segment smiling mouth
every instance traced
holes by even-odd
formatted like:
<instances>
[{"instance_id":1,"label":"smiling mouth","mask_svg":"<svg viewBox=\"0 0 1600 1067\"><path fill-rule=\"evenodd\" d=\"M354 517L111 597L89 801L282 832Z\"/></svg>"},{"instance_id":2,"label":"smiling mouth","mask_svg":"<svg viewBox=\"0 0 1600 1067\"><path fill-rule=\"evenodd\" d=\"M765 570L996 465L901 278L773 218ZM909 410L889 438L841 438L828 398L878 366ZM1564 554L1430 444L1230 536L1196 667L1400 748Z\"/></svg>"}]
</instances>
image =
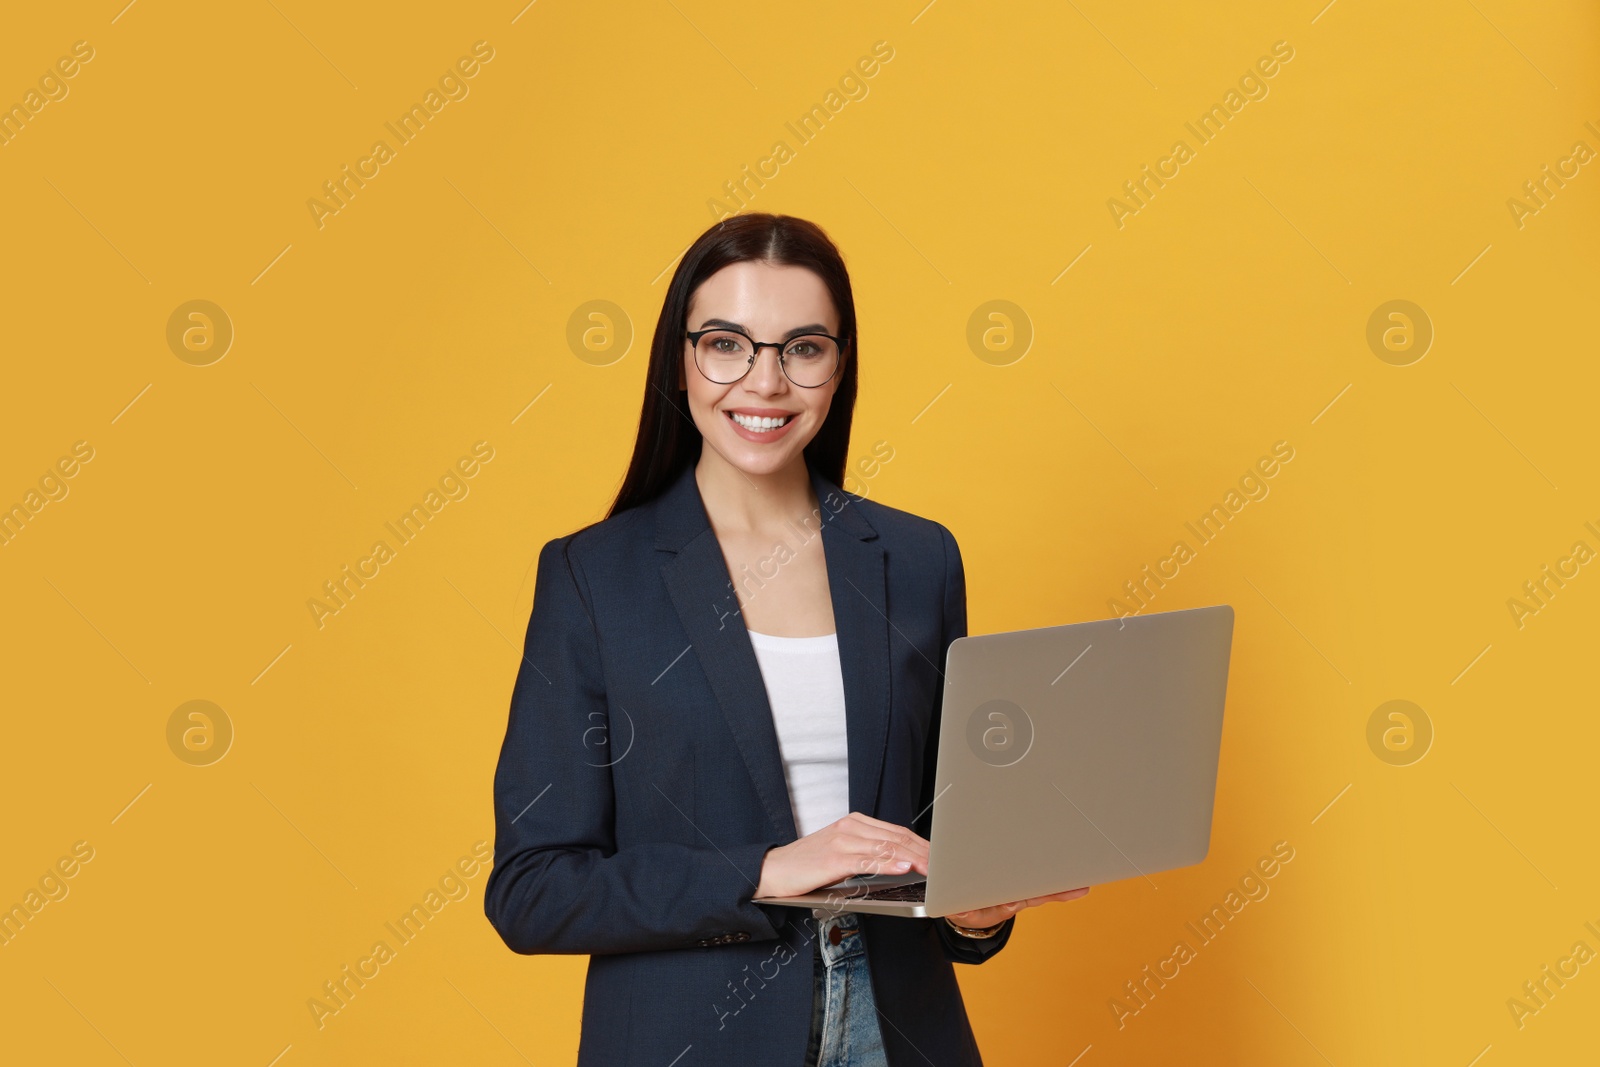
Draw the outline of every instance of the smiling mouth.
<instances>
[{"instance_id":1,"label":"smiling mouth","mask_svg":"<svg viewBox=\"0 0 1600 1067\"><path fill-rule=\"evenodd\" d=\"M779 417L757 416L751 416L729 411L727 416L737 424L746 429L757 433L770 431L784 426L794 418L793 414Z\"/></svg>"}]
</instances>

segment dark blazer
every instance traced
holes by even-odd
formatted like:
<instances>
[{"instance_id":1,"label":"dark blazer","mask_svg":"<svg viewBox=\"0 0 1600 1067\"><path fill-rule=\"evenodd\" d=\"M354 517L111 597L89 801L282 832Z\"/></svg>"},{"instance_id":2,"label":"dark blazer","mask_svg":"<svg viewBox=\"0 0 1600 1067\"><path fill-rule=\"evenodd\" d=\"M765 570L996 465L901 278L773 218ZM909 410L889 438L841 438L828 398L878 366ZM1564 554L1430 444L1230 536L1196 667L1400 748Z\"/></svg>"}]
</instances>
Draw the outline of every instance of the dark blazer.
<instances>
[{"instance_id":1,"label":"dark blazer","mask_svg":"<svg viewBox=\"0 0 1600 1067\"><path fill-rule=\"evenodd\" d=\"M579 1065L800 1065L805 1054L813 1009L813 923L809 909L754 904L764 853L797 837L769 702L720 546L709 524L691 464L658 499L546 544L539 555L533 607L494 782L495 860L485 888L485 914L515 952L589 954ZM943 665L949 643L966 633L965 579L957 543L942 525L841 490L812 468L846 696L849 808L929 835ZM981 1063L951 963L980 963L1004 947L1014 922L982 942L954 934L943 920L864 915L860 917L883 1038L891 1067Z\"/></svg>"}]
</instances>

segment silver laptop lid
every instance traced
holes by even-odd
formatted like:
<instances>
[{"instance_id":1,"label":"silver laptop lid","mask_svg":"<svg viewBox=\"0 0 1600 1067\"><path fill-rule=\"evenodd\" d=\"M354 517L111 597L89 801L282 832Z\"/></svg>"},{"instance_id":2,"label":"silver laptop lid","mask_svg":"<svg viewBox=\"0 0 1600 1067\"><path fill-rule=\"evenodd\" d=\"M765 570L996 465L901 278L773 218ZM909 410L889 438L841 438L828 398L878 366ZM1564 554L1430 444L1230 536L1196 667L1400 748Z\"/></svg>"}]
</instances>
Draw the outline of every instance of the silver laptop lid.
<instances>
[{"instance_id":1,"label":"silver laptop lid","mask_svg":"<svg viewBox=\"0 0 1600 1067\"><path fill-rule=\"evenodd\" d=\"M956 639L947 653L931 840L927 911L939 915L1187 866L1205 859L1209 846L1234 613L1230 605L1215 606Z\"/></svg>"}]
</instances>

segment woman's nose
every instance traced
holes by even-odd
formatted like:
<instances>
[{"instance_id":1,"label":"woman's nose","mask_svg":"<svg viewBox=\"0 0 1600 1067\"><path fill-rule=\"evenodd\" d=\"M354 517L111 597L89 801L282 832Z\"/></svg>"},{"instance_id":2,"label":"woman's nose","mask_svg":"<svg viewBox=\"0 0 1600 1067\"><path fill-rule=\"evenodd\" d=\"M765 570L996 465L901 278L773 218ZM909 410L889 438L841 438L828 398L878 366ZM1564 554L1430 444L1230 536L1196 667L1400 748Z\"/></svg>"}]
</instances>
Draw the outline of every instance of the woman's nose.
<instances>
[{"instance_id":1,"label":"woman's nose","mask_svg":"<svg viewBox=\"0 0 1600 1067\"><path fill-rule=\"evenodd\" d=\"M757 351L755 362L745 378L747 386L756 392L769 393L780 391L787 381L782 367L778 350L774 348L762 348ZM770 359L762 358L769 355Z\"/></svg>"}]
</instances>

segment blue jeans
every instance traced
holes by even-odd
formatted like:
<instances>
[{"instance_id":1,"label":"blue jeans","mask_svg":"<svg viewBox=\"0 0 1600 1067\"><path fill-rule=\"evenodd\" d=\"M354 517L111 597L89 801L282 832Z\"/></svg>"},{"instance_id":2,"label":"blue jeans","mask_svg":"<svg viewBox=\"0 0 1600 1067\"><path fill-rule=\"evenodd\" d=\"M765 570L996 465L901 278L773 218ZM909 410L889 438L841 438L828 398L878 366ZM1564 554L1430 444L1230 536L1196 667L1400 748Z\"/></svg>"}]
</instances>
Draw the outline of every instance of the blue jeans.
<instances>
[{"instance_id":1,"label":"blue jeans","mask_svg":"<svg viewBox=\"0 0 1600 1067\"><path fill-rule=\"evenodd\" d=\"M807 1067L887 1067L862 937L856 914L844 913L816 921L817 934L814 958L814 1009L811 1035L806 1061Z\"/></svg>"}]
</instances>

